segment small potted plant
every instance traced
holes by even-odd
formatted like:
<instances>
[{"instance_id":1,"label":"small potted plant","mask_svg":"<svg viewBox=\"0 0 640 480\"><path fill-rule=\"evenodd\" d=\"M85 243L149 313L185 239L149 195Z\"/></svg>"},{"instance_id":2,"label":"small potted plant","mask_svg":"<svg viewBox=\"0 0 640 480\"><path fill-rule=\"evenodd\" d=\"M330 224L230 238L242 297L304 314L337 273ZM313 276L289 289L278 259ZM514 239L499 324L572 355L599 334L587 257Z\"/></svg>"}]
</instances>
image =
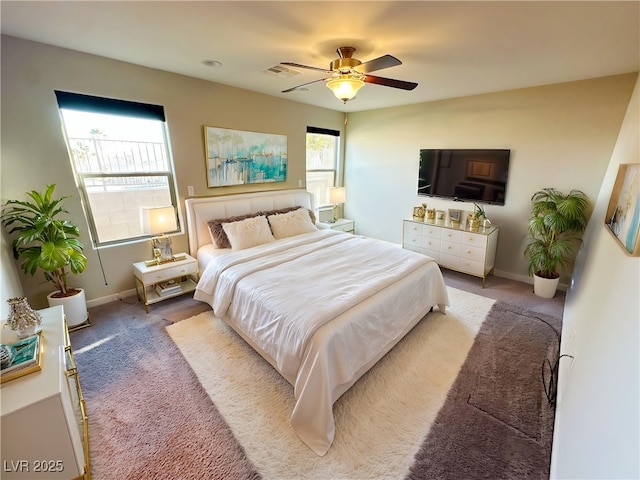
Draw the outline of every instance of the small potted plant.
<instances>
[{"instance_id":1,"label":"small potted plant","mask_svg":"<svg viewBox=\"0 0 640 480\"><path fill-rule=\"evenodd\" d=\"M534 291L536 295L546 298L554 298L560 277L559 268L568 266L571 261L573 252L581 242L581 235L587 224L587 209L589 205L588 199L582 191L573 189L567 195L554 188L545 188L534 193L531 199L532 205L528 228L530 238L524 252L529 259L529 274L534 276Z\"/></svg>"},{"instance_id":2,"label":"small potted plant","mask_svg":"<svg viewBox=\"0 0 640 480\"><path fill-rule=\"evenodd\" d=\"M484 208L478 204L474 203L474 210L472 214L469 214L468 219L467 217L468 228L470 231L477 232L481 224L486 218L486 214Z\"/></svg>"},{"instance_id":3,"label":"small potted plant","mask_svg":"<svg viewBox=\"0 0 640 480\"><path fill-rule=\"evenodd\" d=\"M77 288L70 288L67 283L67 273L80 274L86 269L87 259L83 253L84 245L78 240L79 230L77 225L60 217L68 212L61 203L69 196L53 199L55 184L49 184L43 192L33 191L25 193L32 201L9 200L2 207L2 225L7 228L10 235L16 234L12 241L12 248L15 260L22 259L21 269L27 274L34 275L40 268L44 273L45 279L53 284L57 290L47 296L50 305L64 304L67 322L70 327L84 322L88 319L84 290Z\"/></svg>"}]
</instances>

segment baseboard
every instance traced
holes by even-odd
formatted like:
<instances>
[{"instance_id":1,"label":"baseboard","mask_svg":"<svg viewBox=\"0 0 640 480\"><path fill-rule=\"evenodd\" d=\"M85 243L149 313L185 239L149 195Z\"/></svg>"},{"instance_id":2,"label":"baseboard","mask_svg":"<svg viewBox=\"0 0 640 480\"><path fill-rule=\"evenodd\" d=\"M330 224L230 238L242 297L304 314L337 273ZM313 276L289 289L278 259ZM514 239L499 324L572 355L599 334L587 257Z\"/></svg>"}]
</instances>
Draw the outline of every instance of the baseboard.
<instances>
[{"instance_id":1,"label":"baseboard","mask_svg":"<svg viewBox=\"0 0 640 480\"><path fill-rule=\"evenodd\" d=\"M495 269L493 274L498 277L504 278L529 284L533 284L533 278L527 275L522 275Z\"/></svg>"},{"instance_id":2,"label":"baseboard","mask_svg":"<svg viewBox=\"0 0 640 480\"><path fill-rule=\"evenodd\" d=\"M132 295L136 295L136 288L122 292L118 292L114 294L90 300L87 300L87 307L89 308L109 303L120 300L125 297L131 296Z\"/></svg>"},{"instance_id":3,"label":"baseboard","mask_svg":"<svg viewBox=\"0 0 640 480\"><path fill-rule=\"evenodd\" d=\"M494 270L494 276L500 277L533 285L534 281L533 282L533 277L526 275L514 274L514 273L498 270ZM561 282L558 286L558 290L562 291L566 291L568 289L568 285Z\"/></svg>"}]
</instances>

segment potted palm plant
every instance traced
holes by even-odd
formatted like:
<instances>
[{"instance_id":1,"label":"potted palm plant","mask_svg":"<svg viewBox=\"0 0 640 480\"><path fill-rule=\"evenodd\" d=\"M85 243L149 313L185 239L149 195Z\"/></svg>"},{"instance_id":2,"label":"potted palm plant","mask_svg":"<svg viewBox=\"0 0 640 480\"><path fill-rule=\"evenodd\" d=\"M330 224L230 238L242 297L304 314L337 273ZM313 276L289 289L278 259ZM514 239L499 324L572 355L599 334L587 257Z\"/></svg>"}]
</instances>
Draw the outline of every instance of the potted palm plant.
<instances>
[{"instance_id":1,"label":"potted palm plant","mask_svg":"<svg viewBox=\"0 0 640 480\"><path fill-rule=\"evenodd\" d=\"M11 244L15 259L23 259L21 269L27 274L34 275L40 268L44 273L45 279L53 284L57 290L47 296L50 306L63 304L69 327L76 326L87 321L88 316L84 291L80 288L70 288L66 282L69 271L74 274L82 273L86 269L87 259L83 253L84 245L78 240L79 232L78 226L68 220L60 218L64 214L69 213L62 204L65 199L70 197L53 198L55 184L49 184L43 192L33 191L25 193L32 201L9 200L2 208L2 225L7 228L10 235L16 234Z\"/></svg>"},{"instance_id":2,"label":"potted palm plant","mask_svg":"<svg viewBox=\"0 0 640 480\"><path fill-rule=\"evenodd\" d=\"M587 210L589 202L585 194L581 190L572 189L567 195L554 188L545 188L534 193L531 199L532 207L528 227L528 231L531 237L524 251L529 260L529 275L534 276L534 291L536 295L546 298L554 298L560 277L559 268L569 266L574 251L581 242L581 235L587 224Z\"/></svg>"}]
</instances>

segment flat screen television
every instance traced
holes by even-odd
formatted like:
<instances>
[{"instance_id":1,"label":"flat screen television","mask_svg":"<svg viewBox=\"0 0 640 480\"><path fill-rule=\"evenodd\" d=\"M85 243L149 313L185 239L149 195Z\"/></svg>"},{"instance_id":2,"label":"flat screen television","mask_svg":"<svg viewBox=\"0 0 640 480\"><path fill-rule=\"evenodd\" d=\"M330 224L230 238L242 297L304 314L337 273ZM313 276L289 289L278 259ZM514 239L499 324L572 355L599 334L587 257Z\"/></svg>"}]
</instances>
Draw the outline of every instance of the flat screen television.
<instances>
[{"instance_id":1,"label":"flat screen television","mask_svg":"<svg viewBox=\"0 0 640 480\"><path fill-rule=\"evenodd\" d=\"M500 205L504 205L505 201L510 155L510 150L506 149L421 149L418 184L418 196L442 197L455 200Z\"/></svg>"}]
</instances>

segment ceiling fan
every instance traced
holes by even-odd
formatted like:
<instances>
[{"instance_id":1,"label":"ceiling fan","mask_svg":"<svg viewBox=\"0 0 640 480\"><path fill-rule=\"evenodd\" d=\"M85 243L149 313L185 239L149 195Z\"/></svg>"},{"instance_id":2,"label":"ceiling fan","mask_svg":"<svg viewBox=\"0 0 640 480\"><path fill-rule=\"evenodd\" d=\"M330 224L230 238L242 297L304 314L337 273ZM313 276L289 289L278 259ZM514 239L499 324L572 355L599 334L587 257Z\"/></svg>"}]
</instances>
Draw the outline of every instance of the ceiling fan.
<instances>
[{"instance_id":1,"label":"ceiling fan","mask_svg":"<svg viewBox=\"0 0 640 480\"><path fill-rule=\"evenodd\" d=\"M317 82L326 81L326 86L333 91L334 95L345 103L349 100L354 98L357 92L365 83L369 83L406 90L413 90L418 85L417 83L369 75L368 73L403 64L400 60L390 55L385 55L363 63L352 56L357 49L347 46L336 49L339 57L330 63L329 69L320 68L291 62L281 62L282 65L324 72L330 76L293 87L281 92L288 93Z\"/></svg>"}]
</instances>

